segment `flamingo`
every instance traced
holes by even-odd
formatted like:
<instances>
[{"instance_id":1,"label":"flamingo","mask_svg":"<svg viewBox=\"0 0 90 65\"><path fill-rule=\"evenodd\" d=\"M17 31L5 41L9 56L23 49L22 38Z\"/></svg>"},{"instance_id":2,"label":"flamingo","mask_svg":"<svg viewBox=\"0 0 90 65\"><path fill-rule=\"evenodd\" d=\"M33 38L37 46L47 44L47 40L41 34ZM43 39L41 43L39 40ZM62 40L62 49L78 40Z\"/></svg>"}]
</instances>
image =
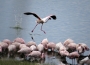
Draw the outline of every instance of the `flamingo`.
<instances>
[{"instance_id":1,"label":"flamingo","mask_svg":"<svg viewBox=\"0 0 90 65\"><path fill-rule=\"evenodd\" d=\"M45 53L41 53L40 51L34 51L30 52L27 56L32 58L28 59L31 61L33 58L33 61L38 59L42 59L43 61L45 58Z\"/></svg>"},{"instance_id":2,"label":"flamingo","mask_svg":"<svg viewBox=\"0 0 90 65\"><path fill-rule=\"evenodd\" d=\"M47 50L51 49L49 50L54 51L56 46L57 45L53 42L49 42L47 45Z\"/></svg>"},{"instance_id":3,"label":"flamingo","mask_svg":"<svg viewBox=\"0 0 90 65\"><path fill-rule=\"evenodd\" d=\"M69 53L67 57L70 57L68 58L72 59L72 63L73 65L75 64L75 58L79 58L79 56L80 56L78 52L74 51L74 52ZM73 63L73 58L74 60L74 64Z\"/></svg>"},{"instance_id":4,"label":"flamingo","mask_svg":"<svg viewBox=\"0 0 90 65\"><path fill-rule=\"evenodd\" d=\"M40 44L37 45L37 47L38 51L43 52L44 50L44 45L40 43Z\"/></svg>"},{"instance_id":5,"label":"flamingo","mask_svg":"<svg viewBox=\"0 0 90 65\"><path fill-rule=\"evenodd\" d=\"M18 42L22 44L25 44L25 42L23 38L16 37L18 38L14 39L13 43L14 42Z\"/></svg>"},{"instance_id":6,"label":"flamingo","mask_svg":"<svg viewBox=\"0 0 90 65\"><path fill-rule=\"evenodd\" d=\"M49 20L51 20L51 18L55 20L56 20L56 16L54 15L50 15L44 18L40 18L37 14L30 12L26 12L23 14L27 15L31 15L35 16L38 20L36 21L37 23L34 28L31 32L33 32L37 25L41 23L42 24L41 27L41 32L42 30L45 34L47 33L43 30L42 29L43 23L45 23Z\"/></svg>"},{"instance_id":7,"label":"flamingo","mask_svg":"<svg viewBox=\"0 0 90 65\"><path fill-rule=\"evenodd\" d=\"M25 45L29 47L31 46L34 45L36 46L36 42L32 41L30 41Z\"/></svg>"},{"instance_id":8,"label":"flamingo","mask_svg":"<svg viewBox=\"0 0 90 65\"><path fill-rule=\"evenodd\" d=\"M8 39L4 39L3 42L7 43L9 46L12 42Z\"/></svg>"},{"instance_id":9,"label":"flamingo","mask_svg":"<svg viewBox=\"0 0 90 65\"><path fill-rule=\"evenodd\" d=\"M88 55L80 55L78 59L77 58L77 62L81 65L87 64L88 65L90 64L90 54Z\"/></svg>"},{"instance_id":10,"label":"flamingo","mask_svg":"<svg viewBox=\"0 0 90 65\"><path fill-rule=\"evenodd\" d=\"M47 38L46 38L42 40L41 43L43 45L45 50L47 50L47 45L49 42Z\"/></svg>"},{"instance_id":11,"label":"flamingo","mask_svg":"<svg viewBox=\"0 0 90 65\"><path fill-rule=\"evenodd\" d=\"M36 45L32 45L29 47L31 50L32 51L37 50L37 46Z\"/></svg>"},{"instance_id":12,"label":"flamingo","mask_svg":"<svg viewBox=\"0 0 90 65\"><path fill-rule=\"evenodd\" d=\"M8 57L14 56L15 53L17 49L15 45L11 44L8 46Z\"/></svg>"}]
</instances>

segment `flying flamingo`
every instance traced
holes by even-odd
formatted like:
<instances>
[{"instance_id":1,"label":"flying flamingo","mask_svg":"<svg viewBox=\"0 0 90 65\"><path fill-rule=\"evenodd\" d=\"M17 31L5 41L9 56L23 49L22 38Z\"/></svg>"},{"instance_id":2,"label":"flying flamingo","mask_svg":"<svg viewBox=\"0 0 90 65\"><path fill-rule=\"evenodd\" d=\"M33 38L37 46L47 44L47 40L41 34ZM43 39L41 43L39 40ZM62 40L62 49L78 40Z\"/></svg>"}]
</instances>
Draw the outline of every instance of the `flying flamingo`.
<instances>
[{"instance_id":1,"label":"flying flamingo","mask_svg":"<svg viewBox=\"0 0 90 65\"><path fill-rule=\"evenodd\" d=\"M35 16L38 20L36 21L37 23L34 28L31 32L33 32L37 25L41 23L42 24L41 27L41 32L42 30L45 34L47 33L43 30L42 29L43 23L45 23L49 20L51 20L51 18L55 20L56 18L56 16L54 15L50 15L44 18L40 18L37 14L30 12L26 12L23 14L27 15L31 15Z\"/></svg>"}]
</instances>

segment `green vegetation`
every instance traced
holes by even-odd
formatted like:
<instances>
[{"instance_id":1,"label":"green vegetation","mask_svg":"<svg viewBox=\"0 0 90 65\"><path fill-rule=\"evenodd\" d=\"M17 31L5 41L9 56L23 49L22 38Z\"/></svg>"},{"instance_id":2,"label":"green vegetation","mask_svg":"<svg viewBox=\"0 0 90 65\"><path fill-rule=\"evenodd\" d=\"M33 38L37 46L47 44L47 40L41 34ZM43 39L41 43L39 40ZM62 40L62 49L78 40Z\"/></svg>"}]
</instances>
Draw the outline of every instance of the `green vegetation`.
<instances>
[{"instance_id":1,"label":"green vegetation","mask_svg":"<svg viewBox=\"0 0 90 65\"><path fill-rule=\"evenodd\" d=\"M25 61L21 61L10 59L1 59L0 61L0 65L38 65L38 63Z\"/></svg>"},{"instance_id":2,"label":"green vegetation","mask_svg":"<svg viewBox=\"0 0 90 65\"><path fill-rule=\"evenodd\" d=\"M34 62L25 61L21 61L9 59L8 60L2 59L0 59L0 65L50 65L48 64L42 64Z\"/></svg>"}]
</instances>

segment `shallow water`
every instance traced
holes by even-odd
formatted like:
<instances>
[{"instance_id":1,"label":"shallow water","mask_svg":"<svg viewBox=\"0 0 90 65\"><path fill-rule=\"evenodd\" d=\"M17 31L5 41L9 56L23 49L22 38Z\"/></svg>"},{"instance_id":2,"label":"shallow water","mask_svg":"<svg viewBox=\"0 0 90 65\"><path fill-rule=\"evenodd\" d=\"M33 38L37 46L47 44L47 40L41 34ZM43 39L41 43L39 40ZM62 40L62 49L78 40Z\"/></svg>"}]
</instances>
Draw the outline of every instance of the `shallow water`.
<instances>
[{"instance_id":1,"label":"shallow water","mask_svg":"<svg viewBox=\"0 0 90 65\"><path fill-rule=\"evenodd\" d=\"M68 0L61 1L61 0L54 1L56 0L51 0L47 1L43 0L42 1L32 0L24 0L26 1L18 0L1 0L0 3L0 41L2 41L2 40L7 38L11 40L12 42L16 37L20 37L23 38L26 42L26 43L32 40L32 37L34 41L38 44L45 38L47 38L51 43L51 41L56 43L60 42L64 42L66 39L70 38L74 40L76 44L77 43L85 43L89 46L90 46L89 41L90 43L90 33L89 35L90 31L90 14L89 16L90 12L90 0L82 0L84 1L76 0L74 1L70 0L66 1ZM46 34L45 34L40 30L41 24L37 26L37 27L33 33L31 33L31 31L34 27L36 23L36 21L35 23L36 18L32 16L27 16L22 13L27 12L28 12L28 11L37 13L40 17L44 17L49 15L50 14L54 14L58 17L57 18L56 20L51 20L44 24L43 26L43 30L47 31L46 32ZM19 28L17 29L13 27L18 26L23 29L19 29ZM86 52L87 55L90 52ZM71 60L68 61L71 62Z\"/></svg>"},{"instance_id":2,"label":"shallow water","mask_svg":"<svg viewBox=\"0 0 90 65\"><path fill-rule=\"evenodd\" d=\"M61 58L61 57L58 53L49 51L47 52L48 51L43 52L45 53L45 59L39 60L40 59L36 60L32 61L32 60L25 59L20 57L20 55L16 54L14 56L10 57L7 55L5 55L1 56L0 54L0 61L5 61L3 60L9 61L10 61L10 60L14 62L14 61L18 61L23 62L21 61L26 61L31 63L31 62L35 63L33 62L39 63L39 65L41 64L42 65L62 65L61 62L62 59L65 59L63 58ZM68 61L67 62L69 65ZM3 64L4 64L4 63L3 62ZM72 63L71 62L71 64L72 64Z\"/></svg>"}]
</instances>

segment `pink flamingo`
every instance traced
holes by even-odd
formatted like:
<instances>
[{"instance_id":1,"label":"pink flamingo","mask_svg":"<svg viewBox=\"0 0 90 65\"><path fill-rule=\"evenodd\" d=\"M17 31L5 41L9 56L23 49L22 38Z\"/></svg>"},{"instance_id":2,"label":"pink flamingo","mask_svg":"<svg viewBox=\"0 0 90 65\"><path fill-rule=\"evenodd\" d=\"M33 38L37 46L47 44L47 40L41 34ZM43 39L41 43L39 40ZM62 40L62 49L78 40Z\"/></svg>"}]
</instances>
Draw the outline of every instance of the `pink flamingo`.
<instances>
[{"instance_id":1,"label":"pink flamingo","mask_svg":"<svg viewBox=\"0 0 90 65\"><path fill-rule=\"evenodd\" d=\"M65 57L69 55L69 53L66 48L62 43L58 43L60 44L59 47L60 45L59 52L60 56L61 54L61 57Z\"/></svg>"},{"instance_id":2,"label":"pink flamingo","mask_svg":"<svg viewBox=\"0 0 90 65\"><path fill-rule=\"evenodd\" d=\"M37 47L38 51L43 52L44 51L44 47L43 44L38 44Z\"/></svg>"},{"instance_id":3,"label":"pink flamingo","mask_svg":"<svg viewBox=\"0 0 90 65\"><path fill-rule=\"evenodd\" d=\"M69 52L72 52L76 50L76 48L77 44L75 43L74 42L72 39L69 39L65 40L63 44L67 49Z\"/></svg>"},{"instance_id":4,"label":"pink flamingo","mask_svg":"<svg viewBox=\"0 0 90 65\"><path fill-rule=\"evenodd\" d=\"M31 49L28 47L24 47L17 51L18 53L23 54L21 53L27 54L31 52Z\"/></svg>"},{"instance_id":5,"label":"pink flamingo","mask_svg":"<svg viewBox=\"0 0 90 65\"><path fill-rule=\"evenodd\" d=\"M45 50L47 50L47 45L49 42L47 38L46 38L42 40L41 43L43 45Z\"/></svg>"},{"instance_id":6,"label":"pink flamingo","mask_svg":"<svg viewBox=\"0 0 90 65\"><path fill-rule=\"evenodd\" d=\"M23 14L27 15L31 15L35 16L38 20L36 21L37 23L33 30L30 32L33 32L37 25L41 23L42 24L41 27L41 32L42 30L45 34L47 33L43 30L42 29L43 23L46 23L49 19L50 21L52 17L55 21L56 17L55 15L50 15L44 18L40 18L37 14L29 12L27 12Z\"/></svg>"},{"instance_id":7,"label":"pink flamingo","mask_svg":"<svg viewBox=\"0 0 90 65\"><path fill-rule=\"evenodd\" d=\"M12 42L8 39L5 39L1 42L4 42L8 44L9 46Z\"/></svg>"},{"instance_id":8,"label":"pink flamingo","mask_svg":"<svg viewBox=\"0 0 90 65\"><path fill-rule=\"evenodd\" d=\"M72 39L68 39L66 40L65 40L63 44L65 45L63 46L67 46L67 45L74 42Z\"/></svg>"},{"instance_id":9,"label":"pink flamingo","mask_svg":"<svg viewBox=\"0 0 90 65\"><path fill-rule=\"evenodd\" d=\"M84 51L89 51L89 47L84 43L80 43L81 46L83 47Z\"/></svg>"},{"instance_id":10,"label":"pink flamingo","mask_svg":"<svg viewBox=\"0 0 90 65\"><path fill-rule=\"evenodd\" d=\"M85 55L84 57L84 55L80 55L80 56L77 60L79 65L85 65L83 64L89 65L90 63L90 53L89 55Z\"/></svg>"},{"instance_id":11,"label":"pink flamingo","mask_svg":"<svg viewBox=\"0 0 90 65\"><path fill-rule=\"evenodd\" d=\"M2 47L0 45L0 54L2 51Z\"/></svg>"},{"instance_id":12,"label":"pink flamingo","mask_svg":"<svg viewBox=\"0 0 90 65\"><path fill-rule=\"evenodd\" d=\"M80 56L78 52L74 51L75 52L71 52L67 57L70 57L68 58L72 59L72 63L73 65L75 64L75 58L79 58L79 56ZM73 58L74 60L74 64L73 63Z\"/></svg>"},{"instance_id":13,"label":"pink flamingo","mask_svg":"<svg viewBox=\"0 0 90 65\"><path fill-rule=\"evenodd\" d=\"M19 47L19 49L27 47L26 44L20 44Z\"/></svg>"},{"instance_id":14,"label":"pink flamingo","mask_svg":"<svg viewBox=\"0 0 90 65\"><path fill-rule=\"evenodd\" d=\"M57 45L53 42L49 42L47 45L47 50L51 49L49 50L54 51L56 46Z\"/></svg>"},{"instance_id":15,"label":"pink flamingo","mask_svg":"<svg viewBox=\"0 0 90 65\"><path fill-rule=\"evenodd\" d=\"M26 46L31 47L29 46L35 45L36 47L36 42L32 41L28 41L30 42L26 43Z\"/></svg>"},{"instance_id":16,"label":"pink flamingo","mask_svg":"<svg viewBox=\"0 0 90 65\"><path fill-rule=\"evenodd\" d=\"M8 47L9 45L8 44L4 42L0 42L0 48L2 53L6 54L8 51Z\"/></svg>"},{"instance_id":17,"label":"pink flamingo","mask_svg":"<svg viewBox=\"0 0 90 65\"><path fill-rule=\"evenodd\" d=\"M36 45L32 45L29 47L31 50L32 51L37 50L37 46Z\"/></svg>"},{"instance_id":18,"label":"pink flamingo","mask_svg":"<svg viewBox=\"0 0 90 65\"><path fill-rule=\"evenodd\" d=\"M58 52L60 53L61 57L65 57L69 55L69 52L66 50L63 49Z\"/></svg>"},{"instance_id":19,"label":"pink flamingo","mask_svg":"<svg viewBox=\"0 0 90 65\"><path fill-rule=\"evenodd\" d=\"M44 59L45 59L45 54L40 52L41 51L34 51L30 52L27 56L28 56L32 58L39 59L37 58Z\"/></svg>"},{"instance_id":20,"label":"pink flamingo","mask_svg":"<svg viewBox=\"0 0 90 65\"><path fill-rule=\"evenodd\" d=\"M85 52L84 48L80 45L82 44L77 44L76 49L77 50L79 54L81 54Z\"/></svg>"},{"instance_id":21,"label":"pink flamingo","mask_svg":"<svg viewBox=\"0 0 90 65\"><path fill-rule=\"evenodd\" d=\"M14 56L15 52L16 54L17 49L15 45L11 44L8 46L8 57L13 56Z\"/></svg>"},{"instance_id":22,"label":"pink flamingo","mask_svg":"<svg viewBox=\"0 0 90 65\"><path fill-rule=\"evenodd\" d=\"M12 45L15 45L17 50L21 49L20 48L21 43L17 42L13 42Z\"/></svg>"},{"instance_id":23,"label":"pink flamingo","mask_svg":"<svg viewBox=\"0 0 90 65\"><path fill-rule=\"evenodd\" d=\"M25 42L23 38L16 37L18 38L14 39L14 42L18 42L22 44L25 44Z\"/></svg>"},{"instance_id":24,"label":"pink flamingo","mask_svg":"<svg viewBox=\"0 0 90 65\"><path fill-rule=\"evenodd\" d=\"M76 48L77 44L75 43L71 43L69 44L68 44L67 48L69 49L66 49L70 52L76 51Z\"/></svg>"},{"instance_id":25,"label":"pink flamingo","mask_svg":"<svg viewBox=\"0 0 90 65\"><path fill-rule=\"evenodd\" d=\"M59 43L56 43L56 48L55 46L56 51L59 51L60 47L64 46L63 45L60 41Z\"/></svg>"},{"instance_id":26,"label":"pink flamingo","mask_svg":"<svg viewBox=\"0 0 90 65\"><path fill-rule=\"evenodd\" d=\"M89 51L90 50L88 46L84 43L80 43L78 44L77 44L76 48L79 53L81 54L85 52L85 51Z\"/></svg>"}]
</instances>

